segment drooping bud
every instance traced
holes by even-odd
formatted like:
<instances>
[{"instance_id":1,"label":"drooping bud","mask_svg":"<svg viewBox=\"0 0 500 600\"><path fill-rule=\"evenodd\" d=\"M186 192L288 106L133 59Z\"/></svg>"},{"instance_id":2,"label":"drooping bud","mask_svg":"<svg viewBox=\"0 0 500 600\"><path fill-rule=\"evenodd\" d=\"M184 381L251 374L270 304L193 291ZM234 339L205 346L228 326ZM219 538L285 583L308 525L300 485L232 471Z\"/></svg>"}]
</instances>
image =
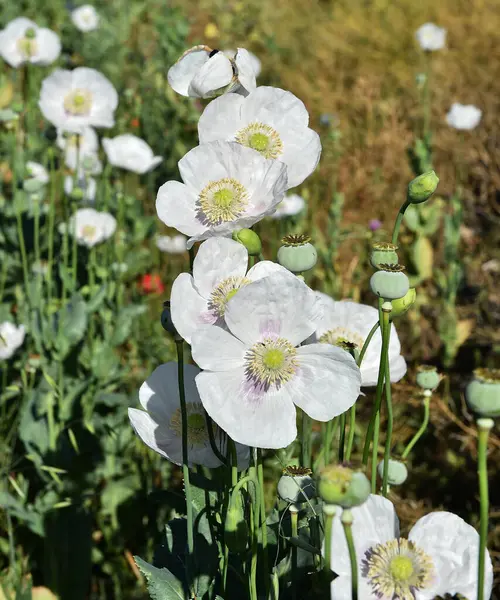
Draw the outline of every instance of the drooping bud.
<instances>
[{"instance_id":1,"label":"drooping bud","mask_svg":"<svg viewBox=\"0 0 500 600\"><path fill-rule=\"evenodd\" d=\"M414 204L425 202L436 191L439 181L439 179L433 170L422 174L414 179L409 183L407 195L408 201Z\"/></svg>"},{"instance_id":2,"label":"drooping bud","mask_svg":"<svg viewBox=\"0 0 500 600\"><path fill-rule=\"evenodd\" d=\"M224 529L224 539L225 543L231 552L236 553L243 553L246 549L248 538L248 526L245 518L242 498L240 490L236 490L231 496L226 514Z\"/></svg>"},{"instance_id":3,"label":"drooping bud","mask_svg":"<svg viewBox=\"0 0 500 600\"><path fill-rule=\"evenodd\" d=\"M344 508L349 508L363 504L370 495L371 488L369 480L363 472L354 470L346 466L340 465L328 465L319 473L318 492L324 503L338 505Z\"/></svg>"},{"instance_id":4,"label":"drooping bud","mask_svg":"<svg viewBox=\"0 0 500 600\"><path fill-rule=\"evenodd\" d=\"M388 464L388 480L389 485L393 486L397 486L402 484L406 481L408 474L408 470L404 462L399 461L394 459L389 459ZM381 479L383 478L384 464L382 460L377 467L378 473Z\"/></svg>"},{"instance_id":5,"label":"drooping bud","mask_svg":"<svg viewBox=\"0 0 500 600\"><path fill-rule=\"evenodd\" d=\"M311 478L312 473L311 469L294 466L287 466L283 471L283 473L278 483L277 491L280 498L284 501L289 503L300 504L314 497L316 491L313 479Z\"/></svg>"},{"instance_id":6,"label":"drooping bud","mask_svg":"<svg viewBox=\"0 0 500 600\"><path fill-rule=\"evenodd\" d=\"M317 261L317 252L315 248L310 242L310 237L306 235L292 235L285 236L282 240L282 245L278 251L277 257L279 264L294 273L301 273L309 270L313 268Z\"/></svg>"},{"instance_id":7,"label":"drooping bud","mask_svg":"<svg viewBox=\"0 0 500 600\"><path fill-rule=\"evenodd\" d=\"M262 244L260 238L256 232L250 229L241 229L233 232L232 236L233 240L240 242L247 249L249 256L259 256L262 251Z\"/></svg>"},{"instance_id":8,"label":"drooping bud","mask_svg":"<svg viewBox=\"0 0 500 600\"><path fill-rule=\"evenodd\" d=\"M416 288L410 288L406 294L401 298L391 300L392 305L392 309L390 317L392 319L401 316L407 312L416 301Z\"/></svg>"},{"instance_id":9,"label":"drooping bud","mask_svg":"<svg viewBox=\"0 0 500 600\"><path fill-rule=\"evenodd\" d=\"M421 365L417 367L416 382L418 386L425 390L429 390L431 391L435 390L441 381L441 377L437 370L435 366L429 365Z\"/></svg>"},{"instance_id":10,"label":"drooping bud","mask_svg":"<svg viewBox=\"0 0 500 600\"><path fill-rule=\"evenodd\" d=\"M386 264L390 265L394 265L398 264L397 245L386 242L377 242L372 245L370 257L370 262L373 267L377 269L382 265Z\"/></svg>"},{"instance_id":11,"label":"drooping bud","mask_svg":"<svg viewBox=\"0 0 500 600\"><path fill-rule=\"evenodd\" d=\"M178 334L171 317L170 301L165 301L163 304L163 310L160 318L162 327L169 333L174 336L178 336Z\"/></svg>"},{"instance_id":12,"label":"drooping bud","mask_svg":"<svg viewBox=\"0 0 500 600\"><path fill-rule=\"evenodd\" d=\"M500 369L491 369L481 368L475 370L473 374L473 378L466 387L465 394L467 403L470 409L477 414L483 417L496 417L500 416Z\"/></svg>"},{"instance_id":13,"label":"drooping bud","mask_svg":"<svg viewBox=\"0 0 500 600\"><path fill-rule=\"evenodd\" d=\"M409 289L409 280L405 273L403 265L381 265L380 270L373 274L370 280L370 285L373 292L378 296L385 299L392 300L402 298L406 295Z\"/></svg>"}]
</instances>

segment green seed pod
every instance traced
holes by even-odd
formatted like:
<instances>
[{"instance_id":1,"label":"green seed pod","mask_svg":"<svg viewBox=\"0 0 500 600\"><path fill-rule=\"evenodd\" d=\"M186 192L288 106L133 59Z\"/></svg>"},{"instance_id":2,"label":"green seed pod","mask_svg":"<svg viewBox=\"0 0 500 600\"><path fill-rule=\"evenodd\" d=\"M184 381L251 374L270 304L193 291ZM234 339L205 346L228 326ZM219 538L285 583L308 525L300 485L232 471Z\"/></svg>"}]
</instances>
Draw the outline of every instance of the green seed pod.
<instances>
[{"instance_id":1,"label":"green seed pod","mask_svg":"<svg viewBox=\"0 0 500 600\"><path fill-rule=\"evenodd\" d=\"M75 186L71 191L69 195L71 199L77 202L82 201L85 195L85 194L84 190L78 186Z\"/></svg>"},{"instance_id":2,"label":"green seed pod","mask_svg":"<svg viewBox=\"0 0 500 600\"><path fill-rule=\"evenodd\" d=\"M441 381L441 377L436 368L436 367L429 365L421 365L417 367L416 384L424 390L428 390L432 391L436 389Z\"/></svg>"},{"instance_id":3,"label":"green seed pod","mask_svg":"<svg viewBox=\"0 0 500 600\"><path fill-rule=\"evenodd\" d=\"M431 278L433 273L434 255L434 251L429 238L423 236L419 236L413 245L412 250L412 261L416 268L421 278L425 280Z\"/></svg>"},{"instance_id":4,"label":"green seed pod","mask_svg":"<svg viewBox=\"0 0 500 600\"><path fill-rule=\"evenodd\" d=\"M405 297L410 287L408 276L403 272L404 267L400 265L381 265L380 270L373 274L370 280L370 285L373 292L380 297L388 300L392 300Z\"/></svg>"},{"instance_id":5,"label":"green seed pod","mask_svg":"<svg viewBox=\"0 0 500 600\"><path fill-rule=\"evenodd\" d=\"M388 464L388 481L389 485L393 486L397 486L403 484L406 480L408 475L408 471L406 466L403 462L393 459L389 459ZM379 475L381 479L383 478L384 464L382 460L378 465L377 469Z\"/></svg>"},{"instance_id":6,"label":"green seed pod","mask_svg":"<svg viewBox=\"0 0 500 600\"><path fill-rule=\"evenodd\" d=\"M370 494L371 488L369 480L363 472L354 470L348 467L341 465L328 465L319 473L318 492L324 503L338 505L344 508L350 508L361 505L366 501Z\"/></svg>"},{"instance_id":7,"label":"green seed pod","mask_svg":"<svg viewBox=\"0 0 500 600\"><path fill-rule=\"evenodd\" d=\"M231 552L236 553L242 553L246 550L248 539L248 526L245 517L241 493L238 489L231 497L226 515L224 529L224 541Z\"/></svg>"},{"instance_id":8,"label":"green seed pod","mask_svg":"<svg viewBox=\"0 0 500 600\"><path fill-rule=\"evenodd\" d=\"M377 242L372 245L370 257L370 262L373 267L377 269L384 264L394 265L398 264L397 246L391 243L383 242Z\"/></svg>"},{"instance_id":9,"label":"green seed pod","mask_svg":"<svg viewBox=\"0 0 500 600\"><path fill-rule=\"evenodd\" d=\"M416 299L416 288L410 288L406 294L401 298L392 300L392 310L390 316L391 319L404 315L411 307L415 303Z\"/></svg>"},{"instance_id":10,"label":"green seed pod","mask_svg":"<svg viewBox=\"0 0 500 600\"><path fill-rule=\"evenodd\" d=\"M305 235L287 235L282 240L282 246L279 248L277 256L278 263L293 273L300 273L312 269L315 265L317 261L317 252L315 248L310 242L309 236Z\"/></svg>"},{"instance_id":11,"label":"green seed pod","mask_svg":"<svg viewBox=\"0 0 500 600\"><path fill-rule=\"evenodd\" d=\"M482 368L474 370L472 381L467 385L465 392L466 400L469 407L473 412L483 417L496 417L500 416L500 369L489 369Z\"/></svg>"},{"instance_id":12,"label":"green seed pod","mask_svg":"<svg viewBox=\"0 0 500 600\"><path fill-rule=\"evenodd\" d=\"M436 191L439 181L439 179L433 170L425 173L415 178L409 183L407 195L408 201L414 204L418 204L425 201Z\"/></svg>"},{"instance_id":13,"label":"green seed pod","mask_svg":"<svg viewBox=\"0 0 500 600\"><path fill-rule=\"evenodd\" d=\"M257 233L250 229L242 229L237 231L233 232L232 236L233 240L237 241L244 245L248 252L249 256L257 256L261 253L262 249L262 244L260 238Z\"/></svg>"},{"instance_id":14,"label":"green seed pod","mask_svg":"<svg viewBox=\"0 0 500 600\"><path fill-rule=\"evenodd\" d=\"M313 479L311 478L312 473L311 469L294 466L288 466L283 471L283 473L278 483L277 490L279 497L284 501L290 503L299 504L314 497L316 491Z\"/></svg>"}]
</instances>

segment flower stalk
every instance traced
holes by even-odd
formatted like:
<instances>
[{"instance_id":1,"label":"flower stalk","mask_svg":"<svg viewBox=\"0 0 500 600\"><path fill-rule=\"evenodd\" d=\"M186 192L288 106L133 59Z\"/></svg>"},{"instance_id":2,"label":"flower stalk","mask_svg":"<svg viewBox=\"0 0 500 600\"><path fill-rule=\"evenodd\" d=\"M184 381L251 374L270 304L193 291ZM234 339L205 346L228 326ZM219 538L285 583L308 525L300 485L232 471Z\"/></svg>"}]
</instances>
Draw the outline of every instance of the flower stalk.
<instances>
[{"instance_id":1,"label":"flower stalk","mask_svg":"<svg viewBox=\"0 0 500 600\"><path fill-rule=\"evenodd\" d=\"M430 401L432 394L429 389L424 392L424 416L423 421L421 426L407 446L403 452L401 456L402 459L406 459L413 448L425 432L427 428L429 421L429 413Z\"/></svg>"},{"instance_id":2,"label":"flower stalk","mask_svg":"<svg viewBox=\"0 0 500 600\"><path fill-rule=\"evenodd\" d=\"M478 434L478 474L480 498L480 537L478 563L478 581L477 596L478 600L484 600L484 584L485 574L484 570L488 531L489 499L487 463L487 450L489 433L494 424L493 420L489 418L481 418L477 420Z\"/></svg>"},{"instance_id":3,"label":"flower stalk","mask_svg":"<svg viewBox=\"0 0 500 600\"><path fill-rule=\"evenodd\" d=\"M351 580L352 600L358 600L358 573L356 553L352 531L352 527L353 517L351 509L345 509L342 514L341 519L347 543L351 567Z\"/></svg>"}]
</instances>

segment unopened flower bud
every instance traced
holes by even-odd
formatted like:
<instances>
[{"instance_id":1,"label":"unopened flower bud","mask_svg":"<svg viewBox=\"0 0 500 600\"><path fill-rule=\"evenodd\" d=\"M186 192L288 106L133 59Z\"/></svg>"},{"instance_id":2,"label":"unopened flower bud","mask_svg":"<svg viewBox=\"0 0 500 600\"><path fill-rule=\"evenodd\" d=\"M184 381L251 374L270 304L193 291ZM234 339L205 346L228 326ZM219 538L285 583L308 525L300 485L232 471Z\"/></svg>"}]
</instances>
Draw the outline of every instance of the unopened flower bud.
<instances>
[{"instance_id":1,"label":"unopened flower bud","mask_svg":"<svg viewBox=\"0 0 500 600\"><path fill-rule=\"evenodd\" d=\"M294 273L299 273L307 271L313 268L317 261L317 252L315 248L310 242L309 236L305 235L287 235L282 240L282 246L278 249L277 259L280 265Z\"/></svg>"},{"instance_id":2,"label":"unopened flower bud","mask_svg":"<svg viewBox=\"0 0 500 600\"><path fill-rule=\"evenodd\" d=\"M391 243L383 242L377 242L372 245L370 257L370 262L373 267L377 269L382 265L386 264L390 265L394 265L398 264L397 246Z\"/></svg>"},{"instance_id":3,"label":"unopened flower bud","mask_svg":"<svg viewBox=\"0 0 500 600\"><path fill-rule=\"evenodd\" d=\"M288 466L283 471L283 473L278 483L277 490L279 497L285 502L297 504L302 503L314 497L316 491L312 476L312 471L307 468L292 466Z\"/></svg>"},{"instance_id":4,"label":"unopened flower bud","mask_svg":"<svg viewBox=\"0 0 500 600\"><path fill-rule=\"evenodd\" d=\"M23 183L23 190L30 194L35 194L39 192L43 189L44 185L44 183L38 179L34 178L26 179Z\"/></svg>"},{"instance_id":5,"label":"unopened flower bud","mask_svg":"<svg viewBox=\"0 0 500 600\"><path fill-rule=\"evenodd\" d=\"M415 178L409 183L408 188L407 197L410 202L416 204L424 202L436 191L439 181L439 179L433 170L425 173Z\"/></svg>"},{"instance_id":6,"label":"unopened flower bud","mask_svg":"<svg viewBox=\"0 0 500 600\"><path fill-rule=\"evenodd\" d=\"M232 494L226 514L224 529L224 539L225 543L231 552L236 553L243 553L246 549L248 538L248 526L245 517L241 492L238 490Z\"/></svg>"},{"instance_id":7,"label":"unopened flower bud","mask_svg":"<svg viewBox=\"0 0 500 600\"><path fill-rule=\"evenodd\" d=\"M389 459L388 464L388 480L389 485L393 486L397 486L403 484L406 480L408 475L408 471L405 463L394 459ZM380 478L383 478L384 464L382 460L378 465L377 469L379 474Z\"/></svg>"},{"instance_id":8,"label":"unopened flower bud","mask_svg":"<svg viewBox=\"0 0 500 600\"><path fill-rule=\"evenodd\" d=\"M437 370L435 366L429 365L421 365L417 367L416 382L418 386L425 390L429 390L431 391L435 390L441 381L441 377Z\"/></svg>"},{"instance_id":9,"label":"unopened flower bud","mask_svg":"<svg viewBox=\"0 0 500 600\"><path fill-rule=\"evenodd\" d=\"M174 336L178 335L177 331L173 323L171 316L170 301L165 301L163 304L163 310L161 314L160 321L161 319L161 324L165 331L166 331Z\"/></svg>"},{"instance_id":10,"label":"unopened flower bud","mask_svg":"<svg viewBox=\"0 0 500 600\"><path fill-rule=\"evenodd\" d=\"M349 508L363 504L370 495L371 488L369 480L363 472L354 470L348 467L341 465L328 465L319 473L318 492L324 503L338 505L344 508Z\"/></svg>"},{"instance_id":11,"label":"unopened flower bud","mask_svg":"<svg viewBox=\"0 0 500 600\"><path fill-rule=\"evenodd\" d=\"M75 186L71 191L69 195L71 199L78 202L82 200L83 200L84 196L85 196L85 192L81 187L77 186Z\"/></svg>"},{"instance_id":12,"label":"unopened flower bud","mask_svg":"<svg viewBox=\"0 0 500 600\"><path fill-rule=\"evenodd\" d=\"M390 300L402 298L406 295L409 289L409 279L403 271L404 267L400 265L381 265L380 270L373 274L370 280L370 284L372 291L378 296Z\"/></svg>"},{"instance_id":13,"label":"unopened flower bud","mask_svg":"<svg viewBox=\"0 0 500 600\"><path fill-rule=\"evenodd\" d=\"M249 256L257 256L261 253L262 249L262 244L260 238L256 232L250 229L241 229L233 232L232 236L233 240L240 242L247 249Z\"/></svg>"},{"instance_id":14,"label":"unopened flower bud","mask_svg":"<svg viewBox=\"0 0 500 600\"><path fill-rule=\"evenodd\" d=\"M401 316L407 312L416 301L416 288L410 288L406 294L402 298L394 299L390 302L392 303L391 319L395 317Z\"/></svg>"},{"instance_id":15,"label":"unopened flower bud","mask_svg":"<svg viewBox=\"0 0 500 600\"><path fill-rule=\"evenodd\" d=\"M466 387L465 394L467 403L470 409L477 414L484 417L496 417L500 416L500 369L489 369L481 368L474 371L473 378Z\"/></svg>"}]
</instances>

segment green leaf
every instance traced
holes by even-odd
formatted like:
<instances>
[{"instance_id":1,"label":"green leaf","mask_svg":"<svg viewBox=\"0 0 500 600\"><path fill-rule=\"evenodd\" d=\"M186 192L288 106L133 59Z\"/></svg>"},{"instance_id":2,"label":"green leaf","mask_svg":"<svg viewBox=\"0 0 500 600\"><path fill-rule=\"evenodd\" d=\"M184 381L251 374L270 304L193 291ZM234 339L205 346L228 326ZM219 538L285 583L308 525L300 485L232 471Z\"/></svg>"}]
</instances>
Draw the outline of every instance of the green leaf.
<instances>
[{"instance_id":1,"label":"green leaf","mask_svg":"<svg viewBox=\"0 0 500 600\"><path fill-rule=\"evenodd\" d=\"M66 356L71 349L73 347L82 340L86 332L88 320L86 304L80 294L74 294L68 303L58 314L59 321L58 326L59 335L57 339L58 349L61 357Z\"/></svg>"},{"instance_id":2,"label":"green leaf","mask_svg":"<svg viewBox=\"0 0 500 600\"><path fill-rule=\"evenodd\" d=\"M117 346L122 344L129 337L132 327L134 319L138 318L141 315L147 310L147 307L143 305L134 305L123 308L116 317L116 325L109 341L112 346Z\"/></svg>"},{"instance_id":3,"label":"green leaf","mask_svg":"<svg viewBox=\"0 0 500 600\"><path fill-rule=\"evenodd\" d=\"M138 555L133 557L140 571L145 577L148 584L148 590L152 600L185 600L185 593L182 584L168 569L164 568L159 569L144 561Z\"/></svg>"}]
</instances>

